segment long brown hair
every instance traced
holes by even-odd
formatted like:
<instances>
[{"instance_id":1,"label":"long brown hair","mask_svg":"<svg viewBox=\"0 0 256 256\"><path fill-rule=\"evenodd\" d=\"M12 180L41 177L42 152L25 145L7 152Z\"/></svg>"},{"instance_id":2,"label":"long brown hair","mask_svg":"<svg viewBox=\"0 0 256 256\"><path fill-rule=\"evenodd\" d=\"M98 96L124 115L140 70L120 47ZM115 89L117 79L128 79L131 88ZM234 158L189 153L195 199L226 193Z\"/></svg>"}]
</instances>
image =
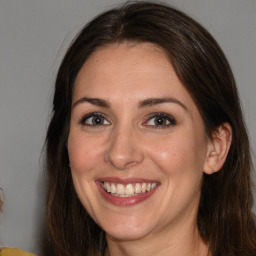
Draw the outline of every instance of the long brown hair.
<instances>
[{"instance_id":1,"label":"long brown hair","mask_svg":"<svg viewBox=\"0 0 256 256\"><path fill-rule=\"evenodd\" d=\"M77 74L92 52L105 45L118 42L128 41L137 43L150 42L163 49L168 55L177 75L193 99L199 110L204 122L205 130L209 137L222 123L227 122L231 125L233 134L231 147L225 163L220 171L212 175L204 175L203 180L201 198L199 206L197 222L201 236L209 245L210 250L214 256L224 255L233 256L247 256L256 255L256 231L252 216L251 165L250 152L248 138L244 123L234 78L227 60L214 38L198 23L180 11L164 4L149 2L132 2L115 9L110 10L100 15L87 24L73 41L62 62L56 80L53 107L53 113L47 134L46 142L48 185L47 208L47 218L50 235L55 247L56 255L68 255L72 256L91 255L101 255L106 245L104 232L90 217L80 202L74 190L69 165L68 152L66 147L69 130L73 87Z\"/></svg>"}]
</instances>

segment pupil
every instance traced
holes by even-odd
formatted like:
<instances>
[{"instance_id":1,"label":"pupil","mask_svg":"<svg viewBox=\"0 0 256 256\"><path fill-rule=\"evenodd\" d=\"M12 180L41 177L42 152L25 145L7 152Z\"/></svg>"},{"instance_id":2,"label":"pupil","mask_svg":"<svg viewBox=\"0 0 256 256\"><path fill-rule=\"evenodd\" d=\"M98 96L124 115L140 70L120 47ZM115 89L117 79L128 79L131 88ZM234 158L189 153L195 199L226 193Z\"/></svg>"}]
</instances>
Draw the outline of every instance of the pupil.
<instances>
[{"instance_id":1,"label":"pupil","mask_svg":"<svg viewBox=\"0 0 256 256\"><path fill-rule=\"evenodd\" d=\"M157 118L155 122L156 125L163 125L165 122L166 121L162 118Z\"/></svg>"},{"instance_id":2,"label":"pupil","mask_svg":"<svg viewBox=\"0 0 256 256\"><path fill-rule=\"evenodd\" d=\"M99 125L101 124L101 118L99 117L95 117L94 120L94 124Z\"/></svg>"}]
</instances>

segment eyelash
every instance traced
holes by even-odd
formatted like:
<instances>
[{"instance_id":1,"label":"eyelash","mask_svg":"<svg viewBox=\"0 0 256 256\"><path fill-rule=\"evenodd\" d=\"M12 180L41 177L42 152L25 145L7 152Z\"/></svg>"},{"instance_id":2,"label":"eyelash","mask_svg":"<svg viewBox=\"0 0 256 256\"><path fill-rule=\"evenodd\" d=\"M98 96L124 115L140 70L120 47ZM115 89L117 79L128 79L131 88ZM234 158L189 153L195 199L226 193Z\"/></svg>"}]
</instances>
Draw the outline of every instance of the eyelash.
<instances>
[{"instance_id":1,"label":"eyelash","mask_svg":"<svg viewBox=\"0 0 256 256\"><path fill-rule=\"evenodd\" d=\"M146 121L144 121L142 125L145 126L155 129L161 129L168 128L168 127L176 125L176 119L171 116L165 113L159 112L161 113L154 113L149 116ZM103 114L99 113L91 113L82 117L78 124L80 124L84 126L93 127L100 127L111 124ZM151 125L145 124L147 123L154 119L164 119L167 124ZM103 124L91 124L85 123L91 118L97 118L104 119L103 122ZM105 121L109 122L107 123L109 124L104 124Z\"/></svg>"},{"instance_id":2,"label":"eyelash","mask_svg":"<svg viewBox=\"0 0 256 256\"><path fill-rule=\"evenodd\" d=\"M144 122L143 123L144 126L149 126L150 128L157 129L161 129L168 128L168 127L176 125L176 121L175 118L168 114L160 112L161 113L155 113L151 114L149 118ZM151 120L156 119L158 118L159 119L165 119L167 123L168 122L169 122L168 124L150 125L145 124Z\"/></svg>"},{"instance_id":3,"label":"eyelash","mask_svg":"<svg viewBox=\"0 0 256 256\"><path fill-rule=\"evenodd\" d=\"M109 124L107 124L108 125L111 124L110 123L105 116L106 115L104 115L100 113L91 113L89 114L88 114L82 117L80 121L79 120L79 124L80 124L84 126L95 127L102 127L100 126L107 125L106 124L104 124L105 121L107 121ZM100 118L105 120L102 122L104 123L102 124L98 124L100 125L94 124L87 124L86 121L87 121L91 118Z\"/></svg>"}]
</instances>

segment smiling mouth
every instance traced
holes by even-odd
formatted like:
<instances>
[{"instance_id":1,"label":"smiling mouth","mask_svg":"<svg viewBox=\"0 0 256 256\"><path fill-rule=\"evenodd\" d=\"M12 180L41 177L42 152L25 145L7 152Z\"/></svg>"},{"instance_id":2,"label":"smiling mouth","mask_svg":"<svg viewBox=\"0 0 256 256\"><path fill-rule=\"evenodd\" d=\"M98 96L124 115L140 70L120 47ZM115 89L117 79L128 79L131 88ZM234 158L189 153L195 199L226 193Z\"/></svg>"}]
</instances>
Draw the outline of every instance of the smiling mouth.
<instances>
[{"instance_id":1,"label":"smiling mouth","mask_svg":"<svg viewBox=\"0 0 256 256\"><path fill-rule=\"evenodd\" d=\"M145 183L147 182L139 183L133 183L125 184L124 184L104 181L100 182L102 187L105 191L113 196L119 197L123 197L123 198L127 197L131 197L138 196L145 194L155 189L158 185L159 184L154 182L152 183Z\"/></svg>"}]
</instances>

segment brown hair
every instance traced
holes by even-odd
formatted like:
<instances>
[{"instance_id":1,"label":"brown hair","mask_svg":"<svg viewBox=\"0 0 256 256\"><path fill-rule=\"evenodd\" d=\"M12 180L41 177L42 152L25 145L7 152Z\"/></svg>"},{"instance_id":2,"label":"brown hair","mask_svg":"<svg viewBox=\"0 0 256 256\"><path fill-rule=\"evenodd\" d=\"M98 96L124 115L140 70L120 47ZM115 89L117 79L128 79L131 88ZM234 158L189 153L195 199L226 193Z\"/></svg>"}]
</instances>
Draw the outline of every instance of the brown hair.
<instances>
[{"instance_id":1,"label":"brown hair","mask_svg":"<svg viewBox=\"0 0 256 256\"><path fill-rule=\"evenodd\" d=\"M211 35L198 23L183 13L167 5L149 2L132 2L106 12L98 16L85 26L72 43L65 56L60 66L56 81L53 105L53 115L49 127L46 140L47 154L48 188L47 205L47 219L51 238L55 246L57 255L101 255L106 245L104 231L94 223L80 202L74 190L69 165L68 154L66 144L68 139L73 85L79 71L90 55L99 47L113 43L127 41L138 43L147 42L153 43L164 50L168 55L177 75L193 99L199 110L203 119L206 131L209 137L222 123L227 122L231 125L233 133L232 144L225 163L220 171L212 175L204 175L197 221L199 230L202 237L208 244L213 255L243 256L256 255L256 232L251 210L252 204L251 179L251 163L249 145L247 134L243 119L237 91L233 75L229 65L221 49Z\"/></svg>"}]
</instances>

